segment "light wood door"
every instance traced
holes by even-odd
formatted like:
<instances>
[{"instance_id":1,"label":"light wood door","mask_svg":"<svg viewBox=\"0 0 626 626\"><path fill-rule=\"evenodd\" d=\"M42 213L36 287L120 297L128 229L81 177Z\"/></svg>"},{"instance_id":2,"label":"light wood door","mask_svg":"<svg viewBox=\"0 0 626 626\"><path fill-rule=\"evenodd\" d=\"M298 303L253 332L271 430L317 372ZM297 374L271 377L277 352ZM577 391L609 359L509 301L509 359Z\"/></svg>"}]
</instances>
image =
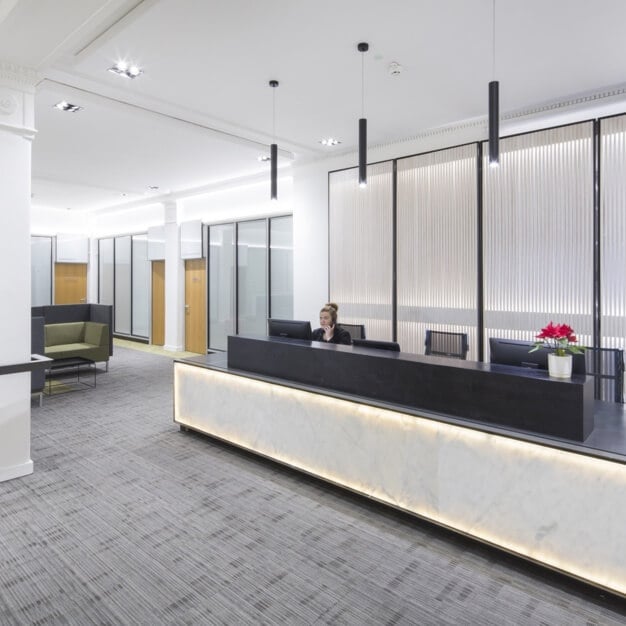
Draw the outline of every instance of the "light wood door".
<instances>
[{"instance_id":1,"label":"light wood door","mask_svg":"<svg viewBox=\"0 0 626 626\"><path fill-rule=\"evenodd\" d=\"M205 259L185 260L185 350L202 354L206 354L207 339L206 334L207 325L206 304L206 264Z\"/></svg>"},{"instance_id":2,"label":"light wood door","mask_svg":"<svg viewBox=\"0 0 626 626\"><path fill-rule=\"evenodd\" d=\"M152 261L152 282L151 291L152 295L151 308L152 315L151 332L151 338L152 344L162 346L165 342L165 261Z\"/></svg>"},{"instance_id":3,"label":"light wood door","mask_svg":"<svg viewBox=\"0 0 626 626\"><path fill-rule=\"evenodd\" d=\"M67 304L86 303L87 299L87 264L75 263L55 263L55 275L54 304Z\"/></svg>"}]
</instances>

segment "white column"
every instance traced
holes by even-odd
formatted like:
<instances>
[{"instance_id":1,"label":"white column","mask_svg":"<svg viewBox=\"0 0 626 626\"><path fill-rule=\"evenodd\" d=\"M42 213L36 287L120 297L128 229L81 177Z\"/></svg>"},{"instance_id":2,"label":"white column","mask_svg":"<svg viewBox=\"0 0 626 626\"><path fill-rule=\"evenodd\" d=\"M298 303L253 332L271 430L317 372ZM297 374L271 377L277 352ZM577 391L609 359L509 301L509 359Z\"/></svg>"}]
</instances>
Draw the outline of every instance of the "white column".
<instances>
[{"instance_id":1,"label":"white column","mask_svg":"<svg viewBox=\"0 0 626 626\"><path fill-rule=\"evenodd\" d=\"M178 207L175 201L164 203L165 223L165 342L164 349L171 351L183 351L185 346L184 309L184 263L180 256L180 244L178 220Z\"/></svg>"},{"instance_id":2,"label":"white column","mask_svg":"<svg viewBox=\"0 0 626 626\"><path fill-rule=\"evenodd\" d=\"M31 277L30 242L31 146L34 135L34 88L36 76L33 70L0 61L0 299L3 308L0 326L0 366L26 362L30 360ZM0 376L0 482L32 473L33 465L30 455L30 372Z\"/></svg>"}]
</instances>

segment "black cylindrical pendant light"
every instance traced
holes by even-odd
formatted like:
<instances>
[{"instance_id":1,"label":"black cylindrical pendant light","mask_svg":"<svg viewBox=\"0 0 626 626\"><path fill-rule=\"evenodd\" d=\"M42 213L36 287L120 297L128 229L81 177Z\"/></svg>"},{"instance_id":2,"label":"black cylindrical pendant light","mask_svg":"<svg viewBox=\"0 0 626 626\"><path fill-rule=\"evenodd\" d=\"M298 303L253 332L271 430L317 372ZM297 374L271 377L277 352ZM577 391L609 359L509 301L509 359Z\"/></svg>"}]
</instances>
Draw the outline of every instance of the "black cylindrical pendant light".
<instances>
[{"instance_id":1,"label":"black cylindrical pendant light","mask_svg":"<svg viewBox=\"0 0 626 626\"><path fill-rule=\"evenodd\" d=\"M499 163L499 81L491 81L489 84L489 106L488 110L489 120L489 164L496 167Z\"/></svg>"},{"instance_id":2,"label":"black cylindrical pendant light","mask_svg":"<svg viewBox=\"0 0 626 626\"><path fill-rule=\"evenodd\" d=\"M273 143L270 147L271 174L271 199L276 201L277 197L277 144Z\"/></svg>"},{"instance_id":3,"label":"black cylindrical pendant light","mask_svg":"<svg viewBox=\"0 0 626 626\"><path fill-rule=\"evenodd\" d=\"M489 164L492 168L499 165L499 82L495 80L496 70L495 66L496 52L496 0L492 0L492 80L489 84L488 101L488 116L489 138L488 142Z\"/></svg>"},{"instance_id":4,"label":"black cylindrical pendant light","mask_svg":"<svg viewBox=\"0 0 626 626\"><path fill-rule=\"evenodd\" d=\"M362 116L359 120L359 163L358 170L359 186L364 188L367 184L367 120L364 114L364 53L368 51L369 47L368 43L362 42L357 45L358 51L362 53Z\"/></svg>"},{"instance_id":5,"label":"black cylindrical pendant light","mask_svg":"<svg viewBox=\"0 0 626 626\"><path fill-rule=\"evenodd\" d=\"M270 147L271 182L271 195L270 193L271 200L277 200L277 143L272 143ZM273 134L274 142L276 137L275 124L275 88L277 88L280 83L276 80L269 80L269 86L274 89L273 96Z\"/></svg>"},{"instance_id":6,"label":"black cylindrical pendant light","mask_svg":"<svg viewBox=\"0 0 626 626\"><path fill-rule=\"evenodd\" d=\"M366 186L367 182L367 119L361 118L359 121L359 186Z\"/></svg>"}]
</instances>

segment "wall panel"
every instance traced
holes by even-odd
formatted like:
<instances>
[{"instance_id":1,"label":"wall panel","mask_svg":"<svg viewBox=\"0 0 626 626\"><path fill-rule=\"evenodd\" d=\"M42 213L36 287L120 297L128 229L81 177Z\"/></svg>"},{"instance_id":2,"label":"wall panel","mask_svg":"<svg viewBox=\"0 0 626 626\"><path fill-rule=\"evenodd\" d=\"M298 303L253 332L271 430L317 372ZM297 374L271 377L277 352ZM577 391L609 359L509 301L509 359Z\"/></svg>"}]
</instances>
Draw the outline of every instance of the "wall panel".
<instances>
[{"instance_id":1,"label":"wall panel","mask_svg":"<svg viewBox=\"0 0 626 626\"><path fill-rule=\"evenodd\" d=\"M330 300L339 304L339 321L364 324L368 339L391 340L393 331L392 323L393 199L393 162L385 162L368 166L368 183L365 189L359 188L356 168L329 174L329 286Z\"/></svg>"},{"instance_id":2,"label":"wall panel","mask_svg":"<svg viewBox=\"0 0 626 626\"><path fill-rule=\"evenodd\" d=\"M590 122L507 138L500 141L500 167L490 168L484 159L484 247L485 349L488 355L488 336L533 339L535 334L550 321L567 323L574 327L584 345L592 342L593 287L593 126Z\"/></svg>"},{"instance_id":3,"label":"wall panel","mask_svg":"<svg viewBox=\"0 0 626 626\"><path fill-rule=\"evenodd\" d=\"M601 121L601 243L601 326L602 338L601 347L626 348L626 115Z\"/></svg>"},{"instance_id":4,"label":"wall panel","mask_svg":"<svg viewBox=\"0 0 626 626\"><path fill-rule=\"evenodd\" d=\"M397 167L397 246L398 340L403 351L423 354L426 329L468 333L470 348L468 359L477 359L477 198L476 188L477 174L477 145L473 144L399 160Z\"/></svg>"}]
</instances>

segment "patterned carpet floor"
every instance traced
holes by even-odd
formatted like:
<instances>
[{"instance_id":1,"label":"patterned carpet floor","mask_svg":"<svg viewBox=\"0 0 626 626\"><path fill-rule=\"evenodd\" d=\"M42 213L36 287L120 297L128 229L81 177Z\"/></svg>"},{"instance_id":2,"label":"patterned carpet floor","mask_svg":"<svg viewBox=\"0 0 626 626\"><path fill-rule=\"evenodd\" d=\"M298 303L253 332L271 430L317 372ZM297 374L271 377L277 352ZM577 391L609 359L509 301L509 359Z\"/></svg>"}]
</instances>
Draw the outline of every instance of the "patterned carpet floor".
<instances>
[{"instance_id":1,"label":"patterned carpet floor","mask_svg":"<svg viewBox=\"0 0 626 626\"><path fill-rule=\"evenodd\" d=\"M619 599L293 471L199 435L180 432L172 421L172 358L160 354L117 345L107 373L98 373L97 387L46 398L41 408L32 403L32 452L35 474L0 484L0 625L113 624L353 624L608 625L624 623L625 604Z\"/></svg>"}]
</instances>

